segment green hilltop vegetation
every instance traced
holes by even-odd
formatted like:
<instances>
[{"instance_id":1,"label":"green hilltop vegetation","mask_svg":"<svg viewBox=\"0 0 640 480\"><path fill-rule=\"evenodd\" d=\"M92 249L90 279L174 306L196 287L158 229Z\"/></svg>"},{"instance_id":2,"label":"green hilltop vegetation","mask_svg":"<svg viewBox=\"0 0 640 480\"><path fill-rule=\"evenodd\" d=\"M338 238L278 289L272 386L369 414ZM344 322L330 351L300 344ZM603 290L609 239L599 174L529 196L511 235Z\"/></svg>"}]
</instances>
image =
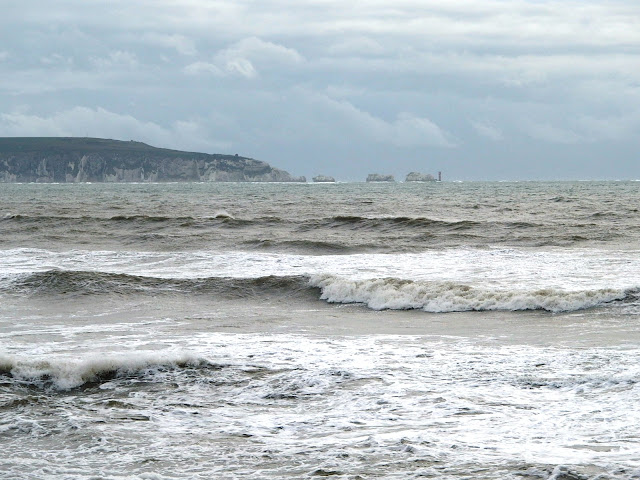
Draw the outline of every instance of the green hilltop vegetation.
<instances>
[{"instance_id":1,"label":"green hilltop vegetation","mask_svg":"<svg viewBox=\"0 0 640 480\"><path fill-rule=\"evenodd\" d=\"M0 182L152 182L175 181L238 181L261 182L305 182L305 177L293 177L288 172L272 167L265 162L236 155L198 153L153 147L142 142L80 137L0 137Z\"/></svg>"},{"instance_id":2,"label":"green hilltop vegetation","mask_svg":"<svg viewBox=\"0 0 640 480\"><path fill-rule=\"evenodd\" d=\"M179 151L154 147L144 143L135 141L124 141L108 139L83 137L0 137L0 152L5 153L20 151L84 151L89 150L93 151L148 152L156 152L160 151L170 154L182 154L187 153Z\"/></svg>"}]
</instances>

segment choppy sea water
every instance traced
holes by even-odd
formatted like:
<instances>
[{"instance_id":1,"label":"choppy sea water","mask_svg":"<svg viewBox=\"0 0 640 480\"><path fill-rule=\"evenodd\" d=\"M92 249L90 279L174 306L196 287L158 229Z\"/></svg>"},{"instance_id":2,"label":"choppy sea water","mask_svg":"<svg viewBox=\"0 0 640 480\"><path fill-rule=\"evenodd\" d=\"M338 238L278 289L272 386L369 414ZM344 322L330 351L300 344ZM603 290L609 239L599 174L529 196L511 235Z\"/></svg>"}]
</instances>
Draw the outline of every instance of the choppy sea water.
<instances>
[{"instance_id":1,"label":"choppy sea water","mask_svg":"<svg viewBox=\"0 0 640 480\"><path fill-rule=\"evenodd\" d=\"M408 478L605 479L640 478L640 182L506 183L414 184L254 184L0 185L0 477L22 479L63 478L154 479L201 478Z\"/></svg>"}]
</instances>

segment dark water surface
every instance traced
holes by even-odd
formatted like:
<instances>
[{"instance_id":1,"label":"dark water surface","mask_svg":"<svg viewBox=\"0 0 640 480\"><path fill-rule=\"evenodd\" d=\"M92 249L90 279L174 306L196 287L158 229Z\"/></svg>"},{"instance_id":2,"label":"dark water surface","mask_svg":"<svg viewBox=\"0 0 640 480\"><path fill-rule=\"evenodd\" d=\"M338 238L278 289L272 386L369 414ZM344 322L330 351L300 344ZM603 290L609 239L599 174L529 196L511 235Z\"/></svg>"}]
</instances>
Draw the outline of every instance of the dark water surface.
<instances>
[{"instance_id":1,"label":"dark water surface","mask_svg":"<svg viewBox=\"0 0 640 480\"><path fill-rule=\"evenodd\" d=\"M376 184L189 184L3 185L0 194L2 210L2 246L7 249L17 245L52 248L63 246L144 250L247 249L262 251L290 251L302 253L410 252L432 248L503 245L516 246L636 246L640 237L640 195L638 182L512 183L477 183Z\"/></svg>"}]
</instances>

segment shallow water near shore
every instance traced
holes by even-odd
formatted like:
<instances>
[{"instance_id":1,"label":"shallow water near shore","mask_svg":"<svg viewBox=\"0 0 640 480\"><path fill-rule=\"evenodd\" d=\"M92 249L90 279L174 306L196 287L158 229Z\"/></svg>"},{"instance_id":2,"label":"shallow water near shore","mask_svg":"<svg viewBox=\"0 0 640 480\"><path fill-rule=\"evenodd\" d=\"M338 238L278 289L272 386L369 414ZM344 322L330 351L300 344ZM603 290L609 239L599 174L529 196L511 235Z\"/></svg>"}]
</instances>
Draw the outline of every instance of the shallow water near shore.
<instances>
[{"instance_id":1,"label":"shallow water near shore","mask_svg":"<svg viewBox=\"0 0 640 480\"><path fill-rule=\"evenodd\" d=\"M2 185L0 231L0 437L3 449L0 470L7 478L108 478L119 479L237 478L451 478L571 479L640 478L640 329L639 183L629 182L531 183L270 185L256 184Z\"/></svg>"}]
</instances>

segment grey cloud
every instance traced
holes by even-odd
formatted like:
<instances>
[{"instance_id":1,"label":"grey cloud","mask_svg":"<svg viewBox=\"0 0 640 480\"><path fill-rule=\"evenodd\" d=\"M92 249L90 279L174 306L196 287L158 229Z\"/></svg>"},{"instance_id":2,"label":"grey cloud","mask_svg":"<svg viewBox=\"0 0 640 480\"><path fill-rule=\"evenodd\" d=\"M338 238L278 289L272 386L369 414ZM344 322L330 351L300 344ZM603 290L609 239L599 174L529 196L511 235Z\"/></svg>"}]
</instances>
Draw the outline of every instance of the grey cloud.
<instances>
[{"instance_id":1,"label":"grey cloud","mask_svg":"<svg viewBox=\"0 0 640 480\"><path fill-rule=\"evenodd\" d=\"M274 65L288 65L301 63L305 59L294 49L290 48L270 42L267 42L255 37L251 37L242 40L231 46L219 52L216 56L216 60L226 65L227 70L239 73L244 76L249 77L255 77L257 73L253 65L258 63L272 67Z\"/></svg>"},{"instance_id":2,"label":"grey cloud","mask_svg":"<svg viewBox=\"0 0 640 480\"><path fill-rule=\"evenodd\" d=\"M638 6L632 2L568 1L560 3L534 2L519 0L513 2L458 0L447 2L428 0L369 1L350 3L334 0L313 1L302 4L294 0L254 2L249 0L207 2L203 1L188 1L176 2L167 0L128 2L124 0L115 0L106 4L88 4L80 0L68 0L57 4L54 10L45 2L33 2L28 11L16 6L6 9L5 18L21 18L30 25L85 25L89 28L103 28L107 23L115 30L161 31L183 34L190 32L200 35L214 31L222 38L257 36L301 36L396 35L413 43L440 39L447 43L460 42L467 45L492 44L503 46L505 41L539 45L606 45L636 44L640 39L640 33L637 28Z\"/></svg>"},{"instance_id":3,"label":"grey cloud","mask_svg":"<svg viewBox=\"0 0 640 480\"><path fill-rule=\"evenodd\" d=\"M275 163L298 174L309 174L308 166L330 163L334 176L355 175L357 169L388 166L391 161L415 169L426 156L446 166L448 179L471 174L502 175L507 164L515 177L519 170L511 159L544 155L561 174L564 160L590 155L594 173L621 170L617 176L640 176L640 167L628 152L637 151L640 96L640 4L630 0L541 1L463 0L369 0L347 3L336 0L266 0L260 3L249 0L155 0L96 2L65 0L55 3L33 0L28 8L17 1L4 6L0 24L0 126L5 134L84 134L131 137L169 147L193 149L230 149ZM486 165L480 167L477 152L484 152Z\"/></svg>"},{"instance_id":4,"label":"grey cloud","mask_svg":"<svg viewBox=\"0 0 640 480\"><path fill-rule=\"evenodd\" d=\"M295 63L301 63L304 59L295 49L271 42L255 37L250 37L241 40L226 48L219 52L216 57L222 60L227 60L239 58L244 58L256 60L263 60L267 62L275 62L283 64Z\"/></svg>"},{"instance_id":5,"label":"grey cloud","mask_svg":"<svg viewBox=\"0 0 640 480\"><path fill-rule=\"evenodd\" d=\"M352 129L359 131L361 135L367 136L372 142L389 143L399 146L426 146L430 145L442 147L451 147L456 146L450 135L426 117L420 117L407 112L400 112L394 120L386 121L358 108L346 101L336 101L326 97L319 100L329 110L336 113L344 123Z\"/></svg>"},{"instance_id":6,"label":"grey cloud","mask_svg":"<svg viewBox=\"0 0 640 480\"><path fill-rule=\"evenodd\" d=\"M240 57L236 58L231 58L225 61L225 70L231 74L237 74L244 77L249 78L253 78L257 76L257 72L250 60L243 58Z\"/></svg>"},{"instance_id":7,"label":"grey cloud","mask_svg":"<svg viewBox=\"0 0 640 480\"><path fill-rule=\"evenodd\" d=\"M472 121L471 123L476 132L481 136L489 139L494 141L498 141L503 140L504 136L502 130L490 123L486 122L476 121Z\"/></svg>"},{"instance_id":8,"label":"grey cloud","mask_svg":"<svg viewBox=\"0 0 640 480\"><path fill-rule=\"evenodd\" d=\"M122 67L127 68L132 68L137 66L139 62L135 54L131 53L132 52L118 50L111 52L105 57L91 57L90 60L92 64L101 69L110 69Z\"/></svg>"},{"instance_id":9,"label":"grey cloud","mask_svg":"<svg viewBox=\"0 0 640 480\"><path fill-rule=\"evenodd\" d=\"M305 60L295 49L290 48L254 37L249 37L235 43L217 52L211 61L198 61L185 66L184 72L191 75L210 74L217 76L230 75L237 75L247 78L253 78L259 75L259 71L253 64L258 64L270 68L274 68L301 63Z\"/></svg>"},{"instance_id":10,"label":"grey cloud","mask_svg":"<svg viewBox=\"0 0 640 480\"><path fill-rule=\"evenodd\" d=\"M183 70L187 75L211 74L217 76L222 76L225 74L224 70L217 66L212 63L201 61L197 61L186 66Z\"/></svg>"},{"instance_id":11,"label":"grey cloud","mask_svg":"<svg viewBox=\"0 0 640 480\"><path fill-rule=\"evenodd\" d=\"M637 110L629 113L614 115L599 116L583 115L560 123L557 119L554 123L541 120L534 121L528 120L522 123L522 131L532 137L547 142L565 144L591 144L603 141L609 142L613 141L617 142L637 137L640 133L640 114Z\"/></svg>"},{"instance_id":12,"label":"grey cloud","mask_svg":"<svg viewBox=\"0 0 640 480\"><path fill-rule=\"evenodd\" d=\"M456 140L453 135L443 129L426 116L404 111L399 113L388 119L382 118L343 99L338 100L320 93L301 88L297 88L286 93L287 100L283 101L276 99L271 103L264 104L265 108L280 111L290 109L292 104L297 107L296 114L280 120L280 126L286 125L285 130L295 132L297 141L315 142L323 138L327 141L334 137L333 141L342 144L349 143L355 139L359 142L365 141L369 144L385 145L399 147L427 147L452 148L456 146ZM277 135L272 130L268 135Z\"/></svg>"},{"instance_id":13,"label":"grey cloud","mask_svg":"<svg viewBox=\"0 0 640 480\"><path fill-rule=\"evenodd\" d=\"M541 141L562 144L575 144L585 142L587 139L581 135L568 129L546 122L525 122L523 128L524 132L533 138Z\"/></svg>"},{"instance_id":14,"label":"grey cloud","mask_svg":"<svg viewBox=\"0 0 640 480\"><path fill-rule=\"evenodd\" d=\"M576 123L580 126L591 141L605 140L606 141L620 141L629 138L638 138L640 135L640 112L636 111L625 115L600 117L585 116L578 119Z\"/></svg>"},{"instance_id":15,"label":"grey cloud","mask_svg":"<svg viewBox=\"0 0 640 480\"><path fill-rule=\"evenodd\" d=\"M331 55L350 55L374 56L378 56L390 53L381 43L371 38L364 36L355 36L357 37L346 38L334 43L328 47L327 52Z\"/></svg>"},{"instance_id":16,"label":"grey cloud","mask_svg":"<svg viewBox=\"0 0 640 480\"><path fill-rule=\"evenodd\" d=\"M41 57L41 62L45 65L59 65L67 67L73 65L74 61L73 57L66 56L59 54L55 53L48 56Z\"/></svg>"},{"instance_id":17,"label":"grey cloud","mask_svg":"<svg viewBox=\"0 0 640 480\"><path fill-rule=\"evenodd\" d=\"M197 54L197 49L192 39L180 34L169 34L149 33L145 33L139 40L150 45L173 49L183 55L192 56ZM130 40L135 40L135 36Z\"/></svg>"},{"instance_id":18,"label":"grey cloud","mask_svg":"<svg viewBox=\"0 0 640 480\"><path fill-rule=\"evenodd\" d=\"M140 120L131 115L122 115L100 108L75 107L47 116L41 116L20 111L0 114L0 135L5 136L90 136L120 139L133 139L148 142L156 146L190 149L197 148L208 150L230 148L230 142L207 139L207 127L194 120L176 120L168 127L164 127L154 122Z\"/></svg>"}]
</instances>

